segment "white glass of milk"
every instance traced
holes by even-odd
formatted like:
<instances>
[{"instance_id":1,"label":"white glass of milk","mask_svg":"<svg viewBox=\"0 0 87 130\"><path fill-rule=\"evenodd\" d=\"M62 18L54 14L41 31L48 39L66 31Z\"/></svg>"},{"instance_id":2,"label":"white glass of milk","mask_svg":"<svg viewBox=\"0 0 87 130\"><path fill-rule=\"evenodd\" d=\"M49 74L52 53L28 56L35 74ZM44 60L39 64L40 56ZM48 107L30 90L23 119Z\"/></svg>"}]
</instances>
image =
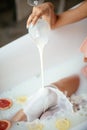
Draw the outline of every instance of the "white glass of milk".
<instances>
[{"instance_id":1,"label":"white glass of milk","mask_svg":"<svg viewBox=\"0 0 87 130\"><path fill-rule=\"evenodd\" d=\"M39 47L43 48L48 42L50 30L48 23L44 20L43 19L39 19L35 25L32 25L32 23L29 27L28 31L30 35L30 36L35 44Z\"/></svg>"}]
</instances>

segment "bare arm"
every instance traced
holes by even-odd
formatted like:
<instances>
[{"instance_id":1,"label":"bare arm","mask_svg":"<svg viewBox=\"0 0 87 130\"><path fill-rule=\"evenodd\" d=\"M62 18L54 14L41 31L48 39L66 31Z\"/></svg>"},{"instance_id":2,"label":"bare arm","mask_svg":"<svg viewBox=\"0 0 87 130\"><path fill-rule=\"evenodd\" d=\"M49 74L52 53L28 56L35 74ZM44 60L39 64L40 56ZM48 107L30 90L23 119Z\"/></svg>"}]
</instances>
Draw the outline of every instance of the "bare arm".
<instances>
[{"instance_id":1,"label":"bare arm","mask_svg":"<svg viewBox=\"0 0 87 130\"><path fill-rule=\"evenodd\" d=\"M79 21L87 17L87 0L85 0L80 6L74 9L69 10L64 12L59 15L55 23L54 22L54 26L51 28L55 28L63 26L69 24Z\"/></svg>"},{"instance_id":2,"label":"bare arm","mask_svg":"<svg viewBox=\"0 0 87 130\"><path fill-rule=\"evenodd\" d=\"M52 3L48 2L44 3L43 4L33 8L32 14L30 15L27 21L27 25L28 27L30 23L35 24L40 17L41 17L47 21L51 29L55 29L55 28L63 26L69 24L76 22L87 17L87 0L85 0L79 7L66 11L58 15L55 14L54 9L54 5L53 7Z\"/></svg>"}]
</instances>

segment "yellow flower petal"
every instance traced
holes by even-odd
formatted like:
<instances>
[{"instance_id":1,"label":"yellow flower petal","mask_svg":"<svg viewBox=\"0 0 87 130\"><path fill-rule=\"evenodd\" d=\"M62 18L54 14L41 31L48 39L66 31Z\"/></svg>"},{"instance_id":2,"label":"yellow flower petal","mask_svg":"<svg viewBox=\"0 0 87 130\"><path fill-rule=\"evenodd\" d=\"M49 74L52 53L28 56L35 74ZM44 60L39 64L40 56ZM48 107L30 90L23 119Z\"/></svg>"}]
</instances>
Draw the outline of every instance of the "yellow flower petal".
<instances>
[{"instance_id":1,"label":"yellow flower petal","mask_svg":"<svg viewBox=\"0 0 87 130\"><path fill-rule=\"evenodd\" d=\"M33 125L29 124L28 126L29 130L43 130L43 126L44 128L43 124L31 124Z\"/></svg>"},{"instance_id":2,"label":"yellow flower petal","mask_svg":"<svg viewBox=\"0 0 87 130\"><path fill-rule=\"evenodd\" d=\"M68 130L70 127L70 121L67 119L58 119L56 122L56 128L58 128L58 130Z\"/></svg>"},{"instance_id":3,"label":"yellow flower petal","mask_svg":"<svg viewBox=\"0 0 87 130\"><path fill-rule=\"evenodd\" d=\"M19 96L21 97L17 97L16 101L19 103L25 103L27 100L27 96Z\"/></svg>"}]
</instances>

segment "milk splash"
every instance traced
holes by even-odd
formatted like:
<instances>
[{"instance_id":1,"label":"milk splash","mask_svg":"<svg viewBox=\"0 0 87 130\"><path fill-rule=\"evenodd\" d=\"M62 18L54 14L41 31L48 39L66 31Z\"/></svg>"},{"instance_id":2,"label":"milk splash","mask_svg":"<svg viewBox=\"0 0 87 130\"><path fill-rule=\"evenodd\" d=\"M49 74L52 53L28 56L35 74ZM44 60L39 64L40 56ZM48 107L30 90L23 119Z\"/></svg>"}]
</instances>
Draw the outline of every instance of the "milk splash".
<instances>
[{"instance_id":1,"label":"milk splash","mask_svg":"<svg viewBox=\"0 0 87 130\"><path fill-rule=\"evenodd\" d=\"M41 74L42 84L41 85L43 89L44 87L44 74L43 59L43 54L45 45L48 43L49 31L50 30L48 24L46 23L47 22L41 19L37 20L39 21L33 26L32 23L29 28L29 33L32 39L37 46L39 51L41 66Z\"/></svg>"}]
</instances>

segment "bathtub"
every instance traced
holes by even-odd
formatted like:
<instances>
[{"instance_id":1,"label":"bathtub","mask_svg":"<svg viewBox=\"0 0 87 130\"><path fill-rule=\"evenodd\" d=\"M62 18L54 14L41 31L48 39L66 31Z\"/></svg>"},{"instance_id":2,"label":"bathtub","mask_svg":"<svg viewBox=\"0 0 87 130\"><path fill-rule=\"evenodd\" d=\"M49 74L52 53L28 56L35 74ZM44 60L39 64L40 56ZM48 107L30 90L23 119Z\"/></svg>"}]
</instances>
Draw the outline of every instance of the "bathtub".
<instances>
[{"instance_id":1,"label":"bathtub","mask_svg":"<svg viewBox=\"0 0 87 130\"><path fill-rule=\"evenodd\" d=\"M80 51L79 48L84 39L87 35L87 28L86 30L87 24L87 18L79 22L51 31L51 32L48 43L45 47L44 52L44 74L45 80L44 85L48 84L64 77L70 75L77 73L78 73L85 64L83 61L83 55ZM41 84L40 79L41 81L40 74L40 62L39 53L37 48L35 44L33 43L31 38L29 34L27 34L12 42L7 45L0 48L0 94L1 94L13 88L21 88L22 86L26 86L30 87L31 93L35 92L39 88ZM87 128L87 120L74 127L69 130L77 130L79 127L79 130L86 130Z\"/></svg>"}]
</instances>

